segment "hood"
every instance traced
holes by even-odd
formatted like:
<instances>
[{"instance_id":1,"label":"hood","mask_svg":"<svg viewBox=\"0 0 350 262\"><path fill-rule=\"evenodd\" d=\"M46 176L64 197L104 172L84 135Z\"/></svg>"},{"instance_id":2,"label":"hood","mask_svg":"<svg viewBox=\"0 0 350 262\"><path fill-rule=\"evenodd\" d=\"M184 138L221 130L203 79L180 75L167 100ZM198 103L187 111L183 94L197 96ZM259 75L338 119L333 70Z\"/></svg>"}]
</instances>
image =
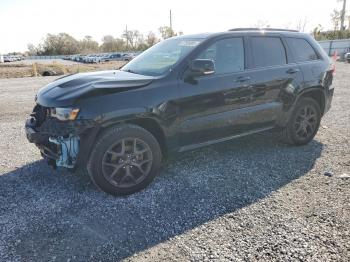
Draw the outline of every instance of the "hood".
<instances>
[{"instance_id":1,"label":"hood","mask_svg":"<svg viewBox=\"0 0 350 262\"><path fill-rule=\"evenodd\" d=\"M36 102L47 107L62 107L71 106L75 104L77 100L82 99L87 97L103 95L111 93L123 92L134 89L140 88L145 86L152 82L155 78L155 77L136 74L118 70L111 70L109 71L104 71L74 74L62 77L40 89L36 97Z\"/></svg>"}]
</instances>

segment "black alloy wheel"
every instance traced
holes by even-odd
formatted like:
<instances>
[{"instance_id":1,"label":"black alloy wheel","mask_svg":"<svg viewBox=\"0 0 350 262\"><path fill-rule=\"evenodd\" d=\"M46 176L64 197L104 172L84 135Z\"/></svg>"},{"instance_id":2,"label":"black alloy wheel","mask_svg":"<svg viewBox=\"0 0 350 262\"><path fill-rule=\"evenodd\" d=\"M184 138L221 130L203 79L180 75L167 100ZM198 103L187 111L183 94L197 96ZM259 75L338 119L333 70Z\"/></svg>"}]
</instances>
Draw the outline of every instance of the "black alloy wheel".
<instances>
[{"instance_id":1,"label":"black alloy wheel","mask_svg":"<svg viewBox=\"0 0 350 262\"><path fill-rule=\"evenodd\" d=\"M308 143L313 139L317 132L320 124L321 118L321 112L320 107L317 101L311 98L307 97L303 97L298 100L296 104L293 112L290 118L286 127L282 129L282 139L285 143L293 145L304 145Z\"/></svg>"},{"instance_id":2,"label":"black alloy wheel","mask_svg":"<svg viewBox=\"0 0 350 262\"><path fill-rule=\"evenodd\" d=\"M139 126L131 124L120 124L112 127L104 131L98 138L89 158L87 165L87 170L90 177L96 186L107 193L115 195L124 195L136 192L146 187L154 178L159 173L162 157L162 153L157 139L147 130Z\"/></svg>"},{"instance_id":3,"label":"black alloy wheel","mask_svg":"<svg viewBox=\"0 0 350 262\"><path fill-rule=\"evenodd\" d=\"M151 169L153 161L153 157L151 149L143 140L136 138L126 138L118 141L110 146L105 153L102 162L102 171L104 176L110 183L119 187L129 187L143 181L147 176Z\"/></svg>"}]
</instances>

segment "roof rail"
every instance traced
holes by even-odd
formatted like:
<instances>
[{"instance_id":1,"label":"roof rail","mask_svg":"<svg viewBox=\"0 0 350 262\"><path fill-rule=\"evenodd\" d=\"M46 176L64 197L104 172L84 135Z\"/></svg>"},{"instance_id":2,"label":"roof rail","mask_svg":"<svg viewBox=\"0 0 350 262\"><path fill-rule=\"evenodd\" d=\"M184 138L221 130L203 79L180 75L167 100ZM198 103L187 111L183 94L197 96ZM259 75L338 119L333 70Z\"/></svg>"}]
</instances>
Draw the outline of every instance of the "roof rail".
<instances>
[{"instance_id":1,"label":"roof rail","mask_svg":"<svg viewBox=\"0 0 350 262\"><path fill-rule=\"evenodd\" d=\"M295 32L300 32L297 30L287 29L271 28L234 28L232 29L227 30L230 31L278 31Z\"/></svg>"}]
</instances>

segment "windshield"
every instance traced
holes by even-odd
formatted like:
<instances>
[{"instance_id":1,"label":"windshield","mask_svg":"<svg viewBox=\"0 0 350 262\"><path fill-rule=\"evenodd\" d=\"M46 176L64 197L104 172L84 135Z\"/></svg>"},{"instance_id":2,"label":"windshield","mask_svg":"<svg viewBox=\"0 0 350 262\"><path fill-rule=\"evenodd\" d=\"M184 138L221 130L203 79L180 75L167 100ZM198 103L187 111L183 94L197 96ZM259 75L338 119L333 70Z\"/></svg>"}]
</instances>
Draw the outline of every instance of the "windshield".
<instances>
[{"instance_id":1,"label":"windshield","mask_svg":"<svg viewBox=\"0 0 350 262\"><path fill-rule=\"evenodd\" d=\"M183 57L187 54L204 39L196 39L176 38L165 40L157 44L145 51L123 67L121 71L126 71L134 73L139 74L154 76L159 76L171 70L174 65Z\"/></svg>"}]
</instances>

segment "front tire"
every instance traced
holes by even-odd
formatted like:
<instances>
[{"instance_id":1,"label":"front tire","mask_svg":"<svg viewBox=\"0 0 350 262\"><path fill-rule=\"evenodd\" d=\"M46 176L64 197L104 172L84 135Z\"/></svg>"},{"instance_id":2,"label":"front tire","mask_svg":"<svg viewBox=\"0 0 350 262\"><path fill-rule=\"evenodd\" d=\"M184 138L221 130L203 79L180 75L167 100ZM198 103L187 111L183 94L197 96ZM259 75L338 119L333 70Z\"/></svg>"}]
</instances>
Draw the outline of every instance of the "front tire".
<instances>
[{"instance_id":1,"label":"front tire","mask_svg":"<svg viewBox=\"0 0 350 262\"><path fill-rule=\"evenodd\" d=\"M317 132L320 124L321 118L321 111L318 103L314 99L306 97L301 97L298 101L286 127L282 131L282 141L288 144L295 145L304 145L309 143L313 139Z\"/></svg>"},{"instance_id":2,"label":"front tire","mask_svg":"<svg viewBox=\"0 0 350 262\"><path fill-rule=\"evenodd\" d=\"M127 124L113 127L104 132L98 139L93 149L87 164L87 169L91 179L97 187L106 192L113 195L127 195L138 191L146 187L154 178L158 173L160 168L162 155L159 144L155 137L148 131L136 125Z\"/></svg>"}]
</instances>

